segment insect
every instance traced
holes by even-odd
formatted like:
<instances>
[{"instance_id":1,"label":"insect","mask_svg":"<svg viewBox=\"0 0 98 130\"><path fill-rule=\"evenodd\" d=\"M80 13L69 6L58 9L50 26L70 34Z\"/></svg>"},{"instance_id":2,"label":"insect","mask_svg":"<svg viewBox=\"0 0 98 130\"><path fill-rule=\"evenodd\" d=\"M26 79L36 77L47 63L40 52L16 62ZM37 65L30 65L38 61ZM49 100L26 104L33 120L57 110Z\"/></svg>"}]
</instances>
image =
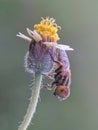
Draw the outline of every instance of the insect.
<instances>
[{"instance_id":1,"label":"insect","mask_svg":"<svg viewBox=\"0 0 98 130\"><path fill-rule=\"evenodd\" d=\"M56 63L56 67L54 76L54 80L51 85L52 88L55 88L54 93L55 96L61 100L63 100L67 99L70 95L70 91L71 77L71 73L69 60L67 55L65 51L63 50L59 50L57 58L57 60L55 60L53 56L50 54L51 57L53 61L54 62Z\"/></svg>"}]
</instances>

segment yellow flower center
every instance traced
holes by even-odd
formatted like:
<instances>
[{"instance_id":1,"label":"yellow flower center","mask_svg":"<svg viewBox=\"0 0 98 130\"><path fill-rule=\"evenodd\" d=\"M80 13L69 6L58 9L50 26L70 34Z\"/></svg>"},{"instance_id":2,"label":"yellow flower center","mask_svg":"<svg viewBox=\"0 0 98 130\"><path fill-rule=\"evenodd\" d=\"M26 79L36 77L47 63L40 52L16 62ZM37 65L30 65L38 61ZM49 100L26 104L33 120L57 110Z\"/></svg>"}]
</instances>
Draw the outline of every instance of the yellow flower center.
<instances>
[{"instance_id":1,"label":"yellow flower center","mask_svg":"<svg viewBox=\"0 0 98 130\"><path fill-rule=\"evenodd\" d=\"M40 23L41 24L36 24L34 27L35 31L40 34L43 40L43 41L56 42L58 42L56 41L60 39L57 33L58 29L60 29L62 28L55 23L55 19L51 18L49 20L49 17L45 19L43 17L42 19Z\"/></svg>"}]
</instances>

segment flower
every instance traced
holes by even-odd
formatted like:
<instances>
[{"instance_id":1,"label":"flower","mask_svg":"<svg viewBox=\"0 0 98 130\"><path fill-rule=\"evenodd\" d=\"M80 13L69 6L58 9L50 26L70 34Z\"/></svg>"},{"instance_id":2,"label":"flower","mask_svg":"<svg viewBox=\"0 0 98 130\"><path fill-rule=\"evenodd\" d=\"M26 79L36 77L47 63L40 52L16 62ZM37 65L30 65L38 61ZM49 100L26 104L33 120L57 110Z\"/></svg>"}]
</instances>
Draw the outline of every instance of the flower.
<instances>
[{"instance_id":1,"label":"flower","mask_svg":"<svg viewBox=\"0 0 98 130\"><path fill-rule=\"evenodd\" d=\"M62 28L55 23L55 19L47 17L46 19L42 18L41 22L39 24L35 24L34 26L34 30L33 31L28 28L27 27L27 31L30 37L26 36L23 34L19 32L19 34L17 34L17 36L29 42L29 50L26 55L25 58L25 67L26 71L30 73L34 73L38 71L39 71L43 74L49 74L52 70L54 66L53 60L52 62L49 52L50 53L55 57L56 49L57 48L63 50L73 50L70 46L58 44L57 41L60 39L57 32L58 32L59 28L60 29Z\"/></svg>"},{"instance_id":2,"label":"flower","mask_svg":"<svg viewBox=\"0 0 98 130\"><path fill-rule=\"evenodd\" d=\"M58 34L57 33L57 32L60 27L56 24L54 19L52 18L46 18L45 20L43 17L40 23L41 24L38 24L34 25L34 29L33 31L28 28L27 27L27 31L30 37L28 37L23 34L19 32L19 34L17 34L17 36L29 42L30 43L29 46L29 50L26 55L25 58L25 67L26 71L30 73L34 73L38 71L39 71L43 74L47 74L51 72L53 68L54 64L52 60L51 59L49 52L53 55L55 55L55 47L51 45L48 45L48 43L56 43L56 42L59 38Z\"/></svg>"},{"instance_id":3,"label":"flower","mask_svg":"<svg viewBox=\"0 0 98 130\"><path fill-rule=\"evenodd\" d=\"M43 41L56 42L60 39L57 33L58 30L62 28L55 23L55 19L51 18L50 17L50 20L48 16L45 20L43 17L40 23L41 24L36 24L34 27L35 31L40 34L43 40Z\"/></svg>"}]
</instances>

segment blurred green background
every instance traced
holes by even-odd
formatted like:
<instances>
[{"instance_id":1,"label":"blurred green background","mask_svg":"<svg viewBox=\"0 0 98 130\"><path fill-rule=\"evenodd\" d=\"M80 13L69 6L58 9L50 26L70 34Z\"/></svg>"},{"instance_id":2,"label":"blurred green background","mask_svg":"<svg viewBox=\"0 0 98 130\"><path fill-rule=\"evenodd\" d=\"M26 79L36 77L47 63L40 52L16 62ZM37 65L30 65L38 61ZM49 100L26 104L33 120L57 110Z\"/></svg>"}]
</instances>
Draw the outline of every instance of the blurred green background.
<instances>
[{"instance_id":1,"label":"blurred green background","mask_svg":"<svg viewBox=\"0 0 98 130\"><path fill-rule=\"evenodd\" d=\"M74 52L68 52L69 57L71 62L72 76L71 95L69 99L65 101L61 102L54 97L50 91L44 90L46 89L41 90L41 100L38 104L37 110L31 125L28 130L86 130L98 130L98 56L98 0L0 0L0 130L17 130L18 127L26 112L26 109L28 105L31 92L29 84L31 83L32 76L24 71L24 56L28 49L28 44L24 41L16 37L16 34L20 31L27 35L25 27L29 27L32 30L35 23L39 23L41 17L45 17L47 16L55 18L58 25L61 25L62 29L59 33L61 38L60 43L68 44L74 48Z\"/></svg>"}]
</instances>

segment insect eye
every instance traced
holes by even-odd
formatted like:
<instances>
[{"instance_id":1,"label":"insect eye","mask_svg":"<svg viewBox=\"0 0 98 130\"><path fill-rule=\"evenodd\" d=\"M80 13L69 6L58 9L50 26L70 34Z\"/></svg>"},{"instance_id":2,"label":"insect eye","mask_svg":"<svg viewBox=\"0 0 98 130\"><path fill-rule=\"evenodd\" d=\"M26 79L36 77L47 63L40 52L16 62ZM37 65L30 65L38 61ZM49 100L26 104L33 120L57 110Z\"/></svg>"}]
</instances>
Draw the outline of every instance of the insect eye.
<instances>
[{"instance_id":1,"label":"insect eye","mask_svg":"<svg viewBox=\"0 0 98 130\"><path fill-rule=\"evenodd\" d=\"M61 88L60 92L64 92L66 90L62 89Z\"/></svg>"}]
</instances>

